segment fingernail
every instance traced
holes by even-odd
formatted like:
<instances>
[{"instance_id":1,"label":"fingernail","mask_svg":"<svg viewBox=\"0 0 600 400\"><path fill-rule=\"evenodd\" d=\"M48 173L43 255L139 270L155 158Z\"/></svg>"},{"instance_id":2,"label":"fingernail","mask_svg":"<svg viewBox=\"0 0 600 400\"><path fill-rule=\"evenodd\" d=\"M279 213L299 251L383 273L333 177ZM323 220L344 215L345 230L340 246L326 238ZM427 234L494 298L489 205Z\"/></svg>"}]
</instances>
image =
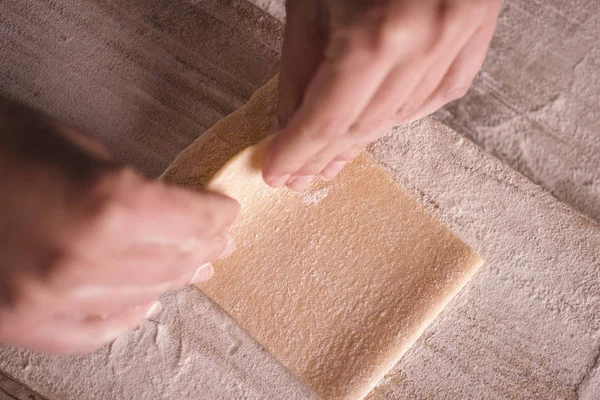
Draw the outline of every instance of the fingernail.
<instances>
[{"instance_id":1,"label":"fingernail","mask_svg":"<svg viewBox=\"0 0 600 400\"><path fill-rule=\"evenodd\" d=\"M347 164L347 162L345 161L335 161L330 163L327 167L323 169L320 174L325 180L331 180L335 178Z\"/></svg>"},{"instance_id":2,"label":"fingernail","mask_svg":"<svg viewBox=\"0 0 600 400\"><path fill-rule=\"evenodd\" d=\"M266 181L269 185L275 188L281 187L282 186L290 179L291 175L287 174L289 175L285 175L277 177L273 179L270 179Z\"/></svg>"},{"instance_id":3,"label":"fingernail","mask_svg":"<svg viewBox=\"0 0 600 400\"><path fill-rule=\"evenodd\" d=\"M314 176L298 176L288 182L287 186L291 189L297 192L300 192L306 189L309 185L313 177Z\"/></svg>"},{"instance_id":4,"label":"fingernail","mask_svg":"<svg viewBox=\"0 0 600 400\"><path fill-rule=\"evenodd\" d=\"M214 269L212 265L213 264L207 263L198 268L191 280L191 284L195 284L207 281L212 277L214 273Z\"/></svg>"},{"instance_id":5,"label":"fingernail","mask_svg":"<svg viewBox=\"0 0 600 400\"><path fill-rule=\"evenodd\" d=\"M151 317L155 316L161 312L163 308L161 303L157 301L157 302L154 303L147 312L145 318L147 319Z\"/></svg>"},{"instance_id":6,"label":"fingernail","mask_svg":"<svg viewBox=\"0 0 600 400\"><path fill-rule=\"evenodd\" d=\"M226 232L225 235L227 240L226 244L221 253L219 257L219 259L228 257L230 255L235 251L235 243L231 234L232 233Z\"/></svg>"}]
</instances>

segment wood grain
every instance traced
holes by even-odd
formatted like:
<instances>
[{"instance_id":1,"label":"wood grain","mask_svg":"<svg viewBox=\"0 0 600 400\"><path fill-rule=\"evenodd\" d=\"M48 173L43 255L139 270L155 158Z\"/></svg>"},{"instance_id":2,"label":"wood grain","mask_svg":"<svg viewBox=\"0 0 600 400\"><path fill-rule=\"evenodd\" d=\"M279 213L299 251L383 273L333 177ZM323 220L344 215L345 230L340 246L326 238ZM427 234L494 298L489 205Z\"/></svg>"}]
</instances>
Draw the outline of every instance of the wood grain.
<instances>
[{"instance_id":1,"label":"wood grain","mask_svg":"<svg viewBox=\"0 0 600 400\"><path fill-rule=\"evenodd\" d=\"M4 372L0 371L0 400L46 400L46 398L27 387L27 386L16 380Z\"/></svg>"},{"instance_id":2,"label":"wood grain","mask_svg":"<svg viewBox=\"0 0 600 400\"><path fill-rule=\"evenodd\" d=\"M154 0L124 1L98 0L74 1L34 1L4 0L0 4L0 93L42 110L103 141L119 159L136 167L148 176L154 177L160 174L177 154L210 126L246 102L252 93L277 72L282 26L273 18L242 0L167 1Z\"/></svg>"},{"instance_id":3,"label":"wood grain","mask_svg":"<svg viewBox=\"0 0 600 400\"><path fill-rule=\"evenodd\" d=\"M597 104L600 90L600 3L596 0L506 0L490 50L482 71L478 76L467 96L443 108L434 115L460 133L465 135L521 173L550 192L557 198L600 222L600 143L597 132L600 121L600 109Z\"/></svg>"},{"instance_id":4,"label":"wood grain","mask_svg":"<svg viewBox=\"0 0 600 400\"><path fill-rule=\"evenodd\" d=\"M465 291L446 309L378 388L379 399L597 399L600 377L600 229L596 223L556 200L536 185L442 124L426 120L395 131L374 146L371 153L416 199L484 257L486 264ZM243 103L253 91L272 76L277 68L281 25L242 1L74 0L0 1L0 92L60 117L103 140L121 160L132 163L151 177L160 173L176 154L214 122ZM49 357L0 345L0 368L49 398L106 398L305 399L312 395L226 315L197 291L186 289L163 297L165 312L95 354L81 358ZM565 34L578 27L597 27L597 12L579 21L557 0L551 1L559 21L562 14L574 21ZM598 49L594 44L580 66L593 69ZM573 88L573 96L586 91L584 75ZM570 112L556 108L557 118ZM533 131L531 138L546 137ZM536 66L549 65L538 59ZM495 116L495 108L484 113ZM508 116L505 121L521 121Z\"/></svg>"}]
</instances>

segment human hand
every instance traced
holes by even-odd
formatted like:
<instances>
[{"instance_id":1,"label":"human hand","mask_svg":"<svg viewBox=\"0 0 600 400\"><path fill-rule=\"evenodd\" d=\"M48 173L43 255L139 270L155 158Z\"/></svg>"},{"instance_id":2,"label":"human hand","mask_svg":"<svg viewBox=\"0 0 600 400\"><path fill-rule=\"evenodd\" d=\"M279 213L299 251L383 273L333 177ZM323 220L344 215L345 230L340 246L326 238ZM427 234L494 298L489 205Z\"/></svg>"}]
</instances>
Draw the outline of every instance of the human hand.
<instances>
[{"instance_id":1,"label":"human hand","mask_svg":"<svg viewBox=\"0 0 600 400\"><path fill-rule=\"evenodd\" d=\"M287 21L282 58L277 116L280 132L265 161L263 175L266 182L275 188L286 184L297 192L305 189L313 176L318 175L325 179L332 179L369 144L386 133L393 125L417 119L464 95L482 65L493 34L502 2L496 0L287 0Z\"/></svg>"},{"instance_id":2,"label":"human hand","mask_svg":"<svg viewBox=\"0 0 600 400\"><path fill-rule=\"evenodd\" d=\"M50 353L77 354L90 352L135 327L150 315L160 310L159 296L166 291L209 279L213 271L210 261L233 251L233 243L226 229L236 218L239 206L235 200L214 193L195 193L160 182L152 182L111 160L100 144L35 112L0 99L0 261L0 342Z\"/></svg>"}]
</instances>

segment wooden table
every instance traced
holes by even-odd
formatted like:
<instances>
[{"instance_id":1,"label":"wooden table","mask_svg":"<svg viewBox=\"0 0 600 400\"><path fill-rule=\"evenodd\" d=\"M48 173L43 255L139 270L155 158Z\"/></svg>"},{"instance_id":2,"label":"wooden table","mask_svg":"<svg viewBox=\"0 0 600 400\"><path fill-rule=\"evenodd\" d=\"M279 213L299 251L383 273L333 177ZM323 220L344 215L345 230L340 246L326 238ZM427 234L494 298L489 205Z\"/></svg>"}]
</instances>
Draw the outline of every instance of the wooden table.
<instances>
[{"instance_id":1,"label":"wooden table","mask_svg":"<svg viewBox=\"0 0 600 400\"><path fill-rule=\"evenodd\" d=\"M375 398L442 399L597 399L600 392L600 226L556 200L534 184L440 123L428 119L394 131L372 148L372 155L422 204L483 255L487 264L418 341L374 394ZM280 23L244 1L75 0L55 1L3 0L0 4L0 92L44 110L103 140L119 159L132 164L149 176L157 176L179 151L215 122L245 102L250 94L277 71L282 30ZM95 354L77 359L44 356L0 345L0 398L184 398L276 398L287 399L311 397L311 393L200 292L190 287L165 296L163 313Z\"/></svg>"}]
</instances>

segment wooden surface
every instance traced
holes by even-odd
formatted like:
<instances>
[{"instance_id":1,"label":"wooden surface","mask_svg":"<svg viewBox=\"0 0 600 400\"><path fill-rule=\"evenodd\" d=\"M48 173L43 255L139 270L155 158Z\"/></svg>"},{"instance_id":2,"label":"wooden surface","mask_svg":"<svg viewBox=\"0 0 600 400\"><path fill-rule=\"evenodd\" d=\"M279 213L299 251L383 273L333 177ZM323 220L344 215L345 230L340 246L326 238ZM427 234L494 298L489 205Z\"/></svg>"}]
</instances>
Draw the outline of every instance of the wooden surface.
<instances>
[{"instance_id":1,"label":"wooden surface","mask_svg":"<svg viewBox=\"0 0 600 400\"><path fill-rule=\"evenodd\" d=\"M490 50L482 71L465 97L443 108L435 116L550 192L556 197L600 222L600 143L598 129L600 122L600 0L506 0Z\"/></svg>"},{"instance_id":2,"label":"wooden surface","mask_svg":"<svg viewBox=\"0 0 600 400\"><path fill-rule=\"evenodd\" d=\"M493 40L484 65L466 96L442 108L435 116L550 192L556 197L600 222L600 144L597 131L600 120L598 98L600 91L600 2L596 0L505 0ZM285 0L250 0L278 18L285 19Z\"/></svg>"},{"instance_id":3,"label":"wooden surface","mask_svg":"<svg viewBox=\"0 0 600 400\"><path fill-rule=\"evenodd\" d=\"M372 149L375 158L422 204L481 254L487 262L471 283L425 333L375 393L379 398L442 399L568 399L597 400L600 388L600 227L555 199L528 180L443 125L427 120L395 131ZM256 88L275 74L282 26L242 1L74 0L0 1L0 93L26 102L70 122L103 140L121 160L134 164L148 175L157 176L179 151L214 122L243 103ZM164 313L91 356L76 359L44 356L0 345L0 368L49 398L207 398L308 398L310 393L213 304L190 287L164 297ZM3 380L0 387L13 386L15 381Z\"/></svg>"},{"instance_id":4,"label":"wooden surface","mask_svg":"<svg viewBox=\"0 0 600 400\"><path fill-rule=\"evenodd\" d=\"M0 400L46 400L46 398L39 394L34 391L22 383L16 380L0 370Z\"/></svg>"},{"instance_id":5,"label":"wooden surface","mask_svg":"<svg viewBox=\"0 0 600 400\"><path fill-rule=\"evenodd\" d=\"M69 123L104 142L120 160L133 165L149 176L158 176L176 155L207 128L246 102L250 95L278 71L279 52L282 27L276 20L242 0L168 1L155 0L121 1L104 0L66 1L40 0L36 1L2 0L0 7L0 93L40 109Z\"/></svg>"}]
</instances>

